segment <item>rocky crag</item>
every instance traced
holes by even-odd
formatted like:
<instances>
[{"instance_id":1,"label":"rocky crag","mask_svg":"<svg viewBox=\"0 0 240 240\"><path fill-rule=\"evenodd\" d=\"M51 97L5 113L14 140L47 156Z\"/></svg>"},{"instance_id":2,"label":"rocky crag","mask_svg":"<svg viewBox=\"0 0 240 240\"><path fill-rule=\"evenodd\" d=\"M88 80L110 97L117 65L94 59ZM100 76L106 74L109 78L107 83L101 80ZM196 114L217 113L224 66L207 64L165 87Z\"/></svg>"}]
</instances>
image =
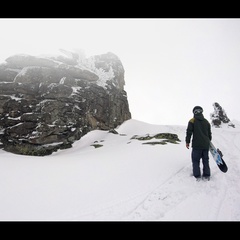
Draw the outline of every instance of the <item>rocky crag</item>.
<instances>
[{"instance_id":1,"label":"rocky crag","mask_svg":"<svg viewBox=\"0 0 240 240\"><path fill-rule=\"evenodd\" d=\"M81 51L72 52L64 50L59 50L63 53L56 56L46 56L42 57L22 54L8 57L0 66L0 138L1 148L12 153L28 155L41 156L48 155L60 149L70 148L74 142L90 131L97 129L104 130L111 130L115 128L126 120L131 119L131 115L127 98L127 94L124 88L125 83L124 76L124 68L119 58L113 53L108 53L85 58Z\"/></svg>"},{"instance_id":2,"label":"rocky crag","mask_svg":"<svg viewBox=\"0 0 240 240\"><path fill-rule=\"evenodd\" d=\"M219 128L223 126L224 125L235 128L235 126L230 120L227 115L225 111L220 105L219 103L215 102L213 103L214 111L214 112L210 114L211 122L213 127Z\"/></svg>"}]
</instances>

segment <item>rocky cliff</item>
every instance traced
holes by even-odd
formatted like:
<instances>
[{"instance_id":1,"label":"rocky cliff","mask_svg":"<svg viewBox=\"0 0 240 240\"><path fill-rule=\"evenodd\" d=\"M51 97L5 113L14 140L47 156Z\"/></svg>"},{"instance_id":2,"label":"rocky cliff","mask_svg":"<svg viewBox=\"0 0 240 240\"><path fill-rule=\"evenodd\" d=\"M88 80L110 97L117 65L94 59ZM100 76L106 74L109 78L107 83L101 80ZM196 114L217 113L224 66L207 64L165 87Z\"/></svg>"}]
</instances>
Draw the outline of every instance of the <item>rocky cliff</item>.
<instances>
[{"instance_id":1,"label":"rocky cliff","mask_svg":"<svg viewBox=\"0 0 240 240\"><path fill-rule=\"evenodd\" d=\"M212 126L215 127L219 128L223 126L223 125L227 125L228 127L232 127L234 128L235 126L230 120L227 115L224 109L221 107L219 103L215 102L213 103L214 111L214 112L210 114L210 117L212 122Z\"/></svg>"},{"instance_id":2,"label":"rocky cliff","mask_svg":"<svg viewBox=\"0 0 240 240\"><path fill-rule=\"evenodd\" d=\"M104 130L110 130L115 128L126 120L130 119L131 115L127 98L127 94L124 88L125 83L124 76L124 68L119 58L113 53L107 53L86 58L78 52L73 52L61 50L64 55L43 57L27 55L16 55L8 57L0 66L0 140L1 146L4 150L19 154L41 156L50 154L54 151L71 147L74 142L90 131L97 129Z\"/></svg>"}]
</instances>

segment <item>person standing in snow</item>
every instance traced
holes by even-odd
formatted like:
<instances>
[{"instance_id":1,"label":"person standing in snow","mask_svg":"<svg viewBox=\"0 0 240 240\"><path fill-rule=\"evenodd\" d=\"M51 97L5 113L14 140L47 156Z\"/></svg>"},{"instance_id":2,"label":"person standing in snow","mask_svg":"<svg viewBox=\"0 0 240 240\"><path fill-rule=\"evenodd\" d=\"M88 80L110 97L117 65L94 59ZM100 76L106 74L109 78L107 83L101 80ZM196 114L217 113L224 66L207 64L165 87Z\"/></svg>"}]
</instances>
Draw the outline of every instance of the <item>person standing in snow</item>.
<instances>
[{"instance_id":1,"label":"person standing in snow","mask_svg":"<svg viewBox=\"0 0 240 240\"><path fill-rule=\"evenodd\" d=\"M193 176L198 180L201 178L200 161L202 158L203 170L202 178L210 179L211 171L210 173L209 158L209 148L210 142L212 138L211 126L207 119L204 118L203 113L203 108L200 106L194 106L193 111L194 116L193 118L189 120L186 132L186 139L185 137L186 146L189 150L190 141L192 136L192 151L191 156L192 160Z\"/></svg>"}]
</instances>

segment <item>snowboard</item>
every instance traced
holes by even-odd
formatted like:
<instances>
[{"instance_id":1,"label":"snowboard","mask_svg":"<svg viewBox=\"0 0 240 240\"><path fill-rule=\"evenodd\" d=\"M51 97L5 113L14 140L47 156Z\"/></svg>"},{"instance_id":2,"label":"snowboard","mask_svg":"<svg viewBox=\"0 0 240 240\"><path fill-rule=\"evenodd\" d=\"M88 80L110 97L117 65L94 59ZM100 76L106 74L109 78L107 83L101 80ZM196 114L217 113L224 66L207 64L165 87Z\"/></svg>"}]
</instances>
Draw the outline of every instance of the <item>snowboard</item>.
<instances>
[{"instance_id":1,"label":"snowboard","mask_svg":"<svg viewBox=\"0 0 240 240\"><path fill-rule=\"evenodd\" d=\"M228 171L228 168L222 157L223 157L223 155L221 151L217 148L214 146L212 142L210 142L210 147L209 149L212 156L220 170L225 173Z\"/></svg>"}]
</instances>

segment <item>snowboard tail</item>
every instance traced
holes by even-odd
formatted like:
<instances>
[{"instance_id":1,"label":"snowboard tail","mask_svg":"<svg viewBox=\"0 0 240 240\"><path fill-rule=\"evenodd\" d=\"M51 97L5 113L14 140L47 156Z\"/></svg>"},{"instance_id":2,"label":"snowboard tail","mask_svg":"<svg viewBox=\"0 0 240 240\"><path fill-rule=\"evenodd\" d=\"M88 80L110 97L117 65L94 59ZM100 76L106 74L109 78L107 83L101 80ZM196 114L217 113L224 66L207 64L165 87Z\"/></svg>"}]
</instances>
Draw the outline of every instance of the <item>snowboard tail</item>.
<instances>
[{"instance_id":1,"label":"snowboard tail","mask_svg":"<svg viewBox=\"0 0 240 240\"><path fill-rule=\"evenodd\" d=\"M212 156L220 170L225 173L228 171L228 168L225 162L222 157L223 157L223 155L221 151L217 148L214 146L212 142L210 142L210 147L209 149Z\"/></svg>"}]
</instances>

